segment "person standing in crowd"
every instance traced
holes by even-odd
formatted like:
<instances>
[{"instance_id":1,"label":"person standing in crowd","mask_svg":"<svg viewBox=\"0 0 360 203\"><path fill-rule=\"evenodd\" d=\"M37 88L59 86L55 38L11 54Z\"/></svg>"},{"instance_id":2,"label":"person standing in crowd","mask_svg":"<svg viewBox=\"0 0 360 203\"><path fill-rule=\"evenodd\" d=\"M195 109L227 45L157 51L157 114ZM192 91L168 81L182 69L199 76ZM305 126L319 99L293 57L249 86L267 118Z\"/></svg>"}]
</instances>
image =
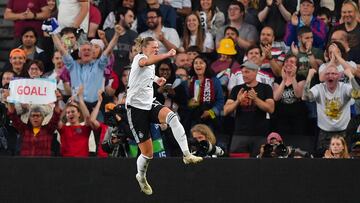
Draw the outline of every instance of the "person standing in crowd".
<instances>
[{"instance_id":1,"label":"person standing in crowd","mask_svg":"<svg viewBox=\"0 0 360 203\"><path fill-rule=\"evenodd\" d=\"M284 37L285 44L290 47L292 43L298 44L297 33L299 28L303 26L309 26L313 33L314 42L313 46L317 48L323 49L326 45L327 34L328 30L324 22L317 18L314 14L315 7L313 0L300 0L300 8L299 12L294 12L292 16L291 15L291 20L288 24L286 29L286 33Z\"/></svg>"},{"instance_id":2,"label":"person standing in crowd","mask_svg":"<svg viewBox=\"0 0 360 203\"><path fill-rule=\"evenodd\" d=\"M200 48L202 53L203 52L212 52L214 49L214 43L212 35L201 27L201 22L199 17L196 13L192 13L186 17L185 21L185 25L182 42L182 46L184 50L186 50L191 46L196 46Z\"/></svg>"},{"instance_id":3,"label":"person standing in crowd","mask_svg":"<svg viewBox=\"0 0 360 203\"><path fill-rule=\"evenodd\" d=\"M318 119L317 124L320 129L316 148L318 154L323 154L326 149L328 149L330 138L334 135L340 135L344 137L347 135L345 131L351 117L350 109L352 94L351 95L352 90L359 90L360 88L350 68L344 70L344 73L349 79L350 84L348 83L339 82L340 76L339 71L334 63L330 63L325 67L324 74L324 82L321 83L314 86L310 89L310 83L316 72L316 69L310 69L308 74L303 92L302 99L308 101L316 101L317 115Z\"/></svg>"},{"instance_id":4,"label":"person standing in crowd","mask_svg":"<svg viewBox=\"0 0 360 203\"><path fill-rule=\"evenodd\" d=\"M269 113L273 113L275 108L272 89L269 85L261 83L256 80L256 76L260 67L252 62L248 61L242 65L242 70L244 84L235 86L231 91L230 96L224 107L224 116L236 111L235 118L235 129L232 138L230 148L230 154L243 153L250 153L251 157L256 157L260 148L261 144L265 142L265 136L270 133L270 126Z\"/></svg>"},{"instance_id":5,"label":"person standing in crowd","mask_svg":"<svg viewBox=\"0 0 360 203\"><path fill-rule=\"evenodd\" d=\"M200 0L200 6L197 10L196 12L197 14L200 18L201 25L203 29L207 32L211 33L213 37L214 40L215 38L217 33L220 28L224 25L225 21L225 16L215 4L213 0Z\"/></svg>"},{"instance_id":6,"label":"person standing in crowd","mask_svg":"<svg viewBox=\"0 0 360 203\"><path fill-rule=\"evenodd\" d=\"M131 47L138 34L134 31L130 29L132 24L133 24L135 15L134 11L129 8L119 8L117 12L115 18L116 22L114 26L117 25L121 26L123 30L114 48L113 52L115 57L115 61L113 69L119 78L121 72L124 67L130 64L129 55L130 50L131 52ZM105 30L106 41L111 41L115 33L115 28L109 28Z\"/></svg>"},{"instance_id":7,"label":"person standing in crowd","mask_svg":"<svg viewBox=\"0 0 360 203\"><path fill-rule=\"evenodd\" d=\"M324 56L323 58L323 51L313 46L314 41L313 34L310 27L306 26L302 26L304 27L299 28L297 34L299 44L297 46L294 41L291 45L291 54L297 56L299 64L297 74L300 75L305 78L307 76L309 69L314 68L312 69L318 70L319 66L323 63Z\"/></svg>"},{"instance_id":8,"label":"person standing in crowd","mask_svg":"<svg viewBox=\"0 0 360 203\"><path fill-rule=\"evenodd\" d=\"M177 32L174 28L171 28L163 26L163 20L164 20L161 13L159 9L150 9L147 11L146 18L147 16L146 23L148 28L149 29L139 34L139 37L145 38L147 37L151 37L157 39L159 43L159 53L163 54L167 52L172 49L177 50L180 46L180 40L179 36Z\"/></svg>"},{"instance_id":9,"label":"person standing in crowd","mask_svg":"<svg viewBox=\"0 0 360 203\"><path fill-rule=\"evenodd\" d=\"M41 106L33 106L29 111L29 123L27 124L23 123L16 113L14 104L9 103L8 108L8 117L12 120L13 124L19 132L22 142L21 140L20 156L51 156L51 146L53 138L54 131L56 130L57 126L60 116L61 110L59 106L59 94L57 91L57 99L52 117L48 124L42 126L45 116L45 114Z\"/></svg>"},{"instance_id":10,"label":"person standing in crowd","mask_svg":"<svg viewBox=\"0 0 360 203\"><path fill-rule=\"evenodd\" d=\"M153 156L153 150L152 141L150 137L150 123L157 123L168 124L172 131L175 138L184 154L183 162L187 164L201 162L202 158L190 154L187 142L185 131L178 118L177 115L168 108L163 106L153 99L153 82L156 82L160 86L164 85L166 81L164 78L160 78L155 75L155 63L167 58L173 57L177 53L173 49L164 54L158 54L159 50L159 46L157 41L150 37L143 39L138 39L137 44L141 49L142 52L135 56L133 61L129 79L126 101L127 114L130 127L135 140L138 143L141 153L137 160L137 171L136 178L142 191L147 195L151 195L153 192L151 186L147 183L146 174L148 165Z\"/></svg>"},{"instance_id":11,"label":"person standing in crowd","mask_svg":"<svg viewBox=\"0 0 360 203\"><path fill-rule=\"evenodd\" d=\"M26 71L24 67L26 62L26 55L25 51L19 48L16 48L10 51L9 60L11 65L10 70L14 71L15 75L15 77L27 77L27 75ZM6 71L6 70L7 69L3 70Z\"/></svg>"},{"instance_id":12,"label":"person standing in crowd","mask_svg":"<svg viewBox=\"0 0 360 203\"><path fill-rule=\"evenodd\" d=\"M141 33L149 29L146 23L147 15L147 11L151 9L159 9L163 20L163 24L165 27L172 28L176 29L176 19L177 15L175 9L172 7L168 5L162 4L159 3L159 0L146 0L147 7L138 15L138 25L137 29L138 33Z\"/></svg>"},{"instance_id":13,"label":"person standing in crowd","mask_svg":"<svg viewBox=\"0 0 360 203\"><path fill-rule=\"evenodd\" d=\"M33 27L38 35L39 36L43 36L42 33L43 33L41 29L42 21L50 17L50 13L47 4L46 0L21 0L23 1L15 0L9 0L6 8L4 14L4 19L14 21L14 30L16 39L20 39L22 31L24 27Z\"/></svg>"},{"instance_id":14,"label":"person standing in crowd","mask_svg":"<svg viewBox=\"0 0 360 203\"><path fill-rule=\"evenodd\" d=\"M248 24L244 22L245 10L244 5L240 2L234 0L229 4L228 9L228 15L229 23L218 30L216 37L216 47L218 47L220 41L224 36L224 31L226 27L230 26L235 28L238 30L239 34L238 40L236 42L241 48L245 50L258 41L258 33L256 29L253 25Z\"/></svg>"},{"instance_id":15,"label":"person standing in crowd","mask_svg":"<svg viewBox=\"0 0 360 203\"><path fill-rule=\"evenodd\" d=\"M99 7L102 13L102 16L106 16L106 20L105 18L104 21L102 29L104 30L112 28L114 28L118 21L117 19L116 21L116 16L119 16L121 12L124 8L128 8L133 11L134 17L133 16L133 21L130 26L130 29L136 32L137 30L137 21L136 17L137 9L136 1L134 0L119 0L114 2L113 0L104 0L99 3ZM114 9L108 13L107 9ZM114 5L105 5L107 4L116 4Z\"/></svg>"},{"instance_id":16,"label":"person standing in crowd","mask_svg":"<svg viewBox=\"0 0 360 203\"><path fill-rule=\"evenodd\" d=\"M77 29L81 29L83 33L81 35L79 38L82 40L85 40L88 32L89 24L89 12L90 4L89 0L59 0L58 13L58 18L57 18L59 23L60 29L62 29L66 27L71 27Z\"/></svg>"},{"instance_id":17,"label":"person standing in crowd","mask_svg":"<svg viewBox=\"0 0 360 203\"><path fill-rule=\"evenodd\" d=\"M258 17L263 26L267 26L271 27L274 31L275 38L274 41L273 46L282 50L286 53L288 49L285 44L283 40L285 33L286 29L286 25L291 19L292 13L296 12L297 3L298 5L298 0L259 0L259 10Z\"/></svg>"},{"instance_id":18,"label":"person standing in crowd","mask_svg":"<svg viewBox=\"0 0 360 203\"><path fill-rule=\"evenodd\" d=\"M90 110L96 104L97 98L97 94L94 90L98 90L103 88L104 84L104 69L108 63L108 59L110 54L118 39L122 32L120 25L115 27L116 32L114 36L107 47L103 52L100 58L96 60L93 60L92 46L89 42L85 43L80 46L80 60L76 61L72 58L64 47L63 47L59 37L55 34L52 35L52 38L56 47L60 52L63 58L63 61L67 69L70 73L71 85L74 94L76 92L80 85L84 85L84 98Z\"/></svg>"}]
</instances>

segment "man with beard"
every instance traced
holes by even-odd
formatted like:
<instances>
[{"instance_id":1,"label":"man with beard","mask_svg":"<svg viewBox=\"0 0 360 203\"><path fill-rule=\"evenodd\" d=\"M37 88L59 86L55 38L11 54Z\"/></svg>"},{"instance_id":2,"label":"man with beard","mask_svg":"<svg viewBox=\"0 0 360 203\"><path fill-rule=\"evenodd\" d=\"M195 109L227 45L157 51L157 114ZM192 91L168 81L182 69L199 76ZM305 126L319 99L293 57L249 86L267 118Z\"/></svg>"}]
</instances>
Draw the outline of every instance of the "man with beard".
<instances>
[{"instance_id":1,"label":"man with beard","mask_svg":"<svg viewBox=\"0 0 360 203\"><path fill-rule=\"evenodd\" d=\"M335 30L342 30L346 31L349 35L350 48L358 45L359 44L360 34L360 25L357 20L357 18L359 11L357 4L353 1L347 0L342 4L341 13L341 17L340 22L344 22L336 27L335 26Z\"/></svg>"},{"instance_id":2,"label":"man with beard","mask_svg":"<svg viewBox=\"0 0 360 203\"><path fill-rule=\"evenodd\" d=\"M298 32L298 40L299 42L297 46L294 42L293 42L291 46L291 53L296 56L297 56L299 65L297 74L306 77L310 68L314 68L312 69L318 70L319 66L323 63L323 51L317 48L313 47L313 34L310 27L306 26L302 26L304 27L299 28L297 34Z\"/></svg>"},{"instance_id":3,"label":"man with beard","mask_svg":"<svg viewBox=\"0 0 360 203\"><path fill-rule=\"evenodd\" d=\"M268 73L271 77L280 76L281 74L281 68L283 64L285 55L284 52L285 51L273 46L273 44L275 37L273 29L270 27L265 27L261 30L260 37L260 45L264 59L262 62L261 66L261 70Z\"/></svg>"},{"instance_id":4,"label":"man with beard","mask_svg":"<svg viewBox=\"0 0 360 203\"><path fill-rule=\"evenodd\" d=\"M318 137L317 148L317 152L322 155L326 149L328 149L330 138L334 135L340 135L344 137L346 136L346 129L351 117L350 108L352 95L352 91L354 90L358 91L360 88L351 70L352 69L345 69L344 74L349 78L350 84L348 83L339 82L340 75L335 63L329 63L325 70L325 82L315 85L310 90L310 83L316 71L315 69L310 69L306 81L303 93L302 99L308 101L315 101L317 106L317 115L318 119L317 124L320 129Z\"/></svg>"},{"instance_id":5,"label":"man with beard","mask_svg":"<svg viewBox=\"0 0 360 203\"><path fill-rule=\"evenodd\" d=\"M122 30L117 42L117 43L114 49L115 61L113 69L119 77L119 79L123 68L124 67L130 63L129 56L129 52L131 51L131 47L134 42L134 41L138 35L136 32L130 29L134 20L135 15L133 11L129 8L124 7L119 9L119 15L115 16L117 24L118 25L119 25L121 30ZM113 37L115 33L115 29L111 28L106 30L105 33L107 41L110 41Z\"/></svg>"},{"instance_id":6,"label":"man with beard","mask_svg":"<svg viewBox=\"0 0 360 203\"><path fill-rule=\"evenodd\" d=\"M265 142L265 136L269 134L270 128L269 113L274 113L274 106L273 93L272 89L269 85L258 82L256 78L259 68L259 66L247 60L242 66L242 72L244 84L238 85L233 88L227 101L224 107L224 116L236 111L235 120L235 128L232 139L230 149L230 153L250 153L252 157L256 156L261 145L261 144Z\"/></svg>"},{"instance_id":7,"label":"man with beard","mask_svg":"<svg viewBox=\"0 0 360 203\"><path fill-rule=\"evenodd\" d=\"M156 9L149 9L146 15L147 17L146 23L149 29L146 31L141 33L139 36L143 38L150 37L152 37L156 39L159 43L159 53L161 54L166 53L170 50L172 49L177 50L180 46L180 40L179 36L177 32L174 28L170 28L163 26L163 19L160 10Z\"/></svg>"}]
</instances>

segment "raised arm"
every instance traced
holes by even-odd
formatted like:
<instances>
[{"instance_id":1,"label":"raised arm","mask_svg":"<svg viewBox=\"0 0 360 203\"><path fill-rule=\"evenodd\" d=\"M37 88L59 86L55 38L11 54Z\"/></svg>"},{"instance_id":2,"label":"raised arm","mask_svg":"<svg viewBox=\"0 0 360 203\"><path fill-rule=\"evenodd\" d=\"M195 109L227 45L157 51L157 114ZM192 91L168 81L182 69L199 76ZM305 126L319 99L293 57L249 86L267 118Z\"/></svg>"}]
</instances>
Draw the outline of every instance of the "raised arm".
<instances>
[{"instance_id":1,"label":"raised arm","mask_svg":"<svg viewBox=\"0 0 360 203\"><path fill-rule=\"evenodd\" d=\"M50 36L52 37L52 39L57 50L59 50L60 54L63 56L67 54L67 51L64 46L62 46L61 40L58 34L54 34Z\"/></svg>"},{"instance_id":2,"label":"raised arm","mask_svg":"<svg viewBox=\"0 0 360 203\"><path fill-rule=\"evenodd\" d=\"M126 33L126 30L121 26L120 25L116 25L115 28L115 32L113 37L106 48L103 53L103 55L109 56L111 53L115 45L117 44L118 38Z\"/></svg>"},{"instance_id":3,"label":"raised arm","mask_svg":"<svg viewBox=\"0 0 360 203\"><path fill-rule=\"evenodd\" d=\"M176 51L173 49L172 49L166 53L162 54L155 55L149 56L147 57L149 58L144 58L140 59L139 64L140 67L148 66L156 63L167 58L168 58L172 57L176 55Z\"/></svg>"},{"instance_id":4,"label":"raised arm","mask_svg":"<svg viewBox=\"0 0 360 203\"><path fill-rule=\"evenodd\" d=\"M100 127L100 123L97 121L97 117L103 100L102 93L104 92L100 90L98 92L98 100L96 105L92 111L91 113L90 120L90 125L92 128L93 129L98 129Z\"/></svg>"},{"instance_id":5,"label":"raised arm","mask_svg":"<svg viewBox=\"0 0 360 203\"><path fill-rule=\"evenodd\" d=\"M309 69L309 74L308 72L307 78L305 82L304 88L303 90L302 99L306 101L310 101L311 102L315 100L314 96L310 90L310 87L311 81L313 77L316 72L316 70L314 69Z\"/></svg>"},{"instance_id":6,"label":"raised arm","mask_svg":"<svg viewBox=\"0 0 360 203\"><path fill-rule=\"evenodd\" d=\"M81 85L80 84L78 91L77 96L78 94L79 106L79 107L83 116L84 120L86 125L89 126L90 124L90 115L89 110L88 110L83 97L84 87Z\"/></svg>"}]
</instances>

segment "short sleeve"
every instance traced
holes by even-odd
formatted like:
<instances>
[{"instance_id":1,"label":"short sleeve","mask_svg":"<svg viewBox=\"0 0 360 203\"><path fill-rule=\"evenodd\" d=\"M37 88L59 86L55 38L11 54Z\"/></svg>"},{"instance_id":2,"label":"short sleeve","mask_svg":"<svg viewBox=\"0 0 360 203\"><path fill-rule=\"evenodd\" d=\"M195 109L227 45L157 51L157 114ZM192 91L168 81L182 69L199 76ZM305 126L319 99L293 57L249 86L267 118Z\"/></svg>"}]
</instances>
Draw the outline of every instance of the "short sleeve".
<instances>
[{"instance_id":1,"label":"short sleeve","mask_svg":"<svg viewBox=\"0 0 360 203\"><path fill-rule=\"evenodd\" d=\"M231 91L229 99L236 101L238 92L239 92L240 86L235 86Z\"/></svg>"}]
</instances>

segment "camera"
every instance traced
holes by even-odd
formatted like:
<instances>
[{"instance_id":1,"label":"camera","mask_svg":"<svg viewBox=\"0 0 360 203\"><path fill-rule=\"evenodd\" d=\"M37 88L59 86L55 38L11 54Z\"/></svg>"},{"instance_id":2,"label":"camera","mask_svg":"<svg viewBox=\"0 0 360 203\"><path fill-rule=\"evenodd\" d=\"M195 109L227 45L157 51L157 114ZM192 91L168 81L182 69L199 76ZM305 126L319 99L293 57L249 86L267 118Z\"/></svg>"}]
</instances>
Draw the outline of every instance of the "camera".
<instances>
[{"instance_id":1,"label":"camera","mask_svg":"<svg viewBox=\"0 0 360 203\"><path fill-rule=\"evenodd\" d=\"M302 150L299 148L295 148L291 146L287 146L283 144L267 144L263 146L263 153L261 157L266 158L290 158L299 157L310 158L311 156L311 154L309 152Z\"/></svg>"},{"instance_id":2,"label":"camera","mask_svg":"<svg viewBox=\"0 0 360 203\"><path fill-rule=\"evenodd\" d=\"M206 140L199 141L195 140L197 139L191 138L189 140L189 145L191 149L192 153L193 151L196 156L206 157L209 156L214 156L212 155L218 156L222 156L224 155L224 151L219 147L210 143L210 142Z\"/></svg>"}]
</instances>

